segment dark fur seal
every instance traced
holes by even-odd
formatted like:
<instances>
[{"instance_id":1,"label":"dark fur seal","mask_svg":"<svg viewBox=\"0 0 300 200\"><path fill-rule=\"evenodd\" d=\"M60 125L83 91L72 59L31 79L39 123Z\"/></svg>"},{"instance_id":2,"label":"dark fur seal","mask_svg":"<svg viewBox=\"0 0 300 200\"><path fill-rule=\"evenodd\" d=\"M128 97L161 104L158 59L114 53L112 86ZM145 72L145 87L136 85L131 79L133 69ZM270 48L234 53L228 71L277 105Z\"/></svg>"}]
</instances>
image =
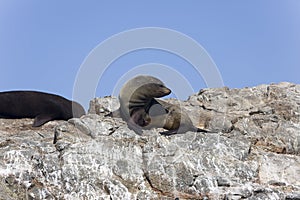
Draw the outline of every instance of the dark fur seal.
<instances>
[{"instance_id":1,"label":"dark fur seal","mask_svg":"<svg viewBox=\"0 0 300 200\"><path fill-rule=\"evenodd\" d=\"M81 105L76 102L69 100L57 95L42 92L32 91L10 91L6 92L0 92L0 118L34 118L33 127L37 127L42 125L49 121L54 120L67 120L74 117L78 118L85 114L85 110Z\"/></svg>"},{"instance_id":2,"label":"dark fur seal","mask_svg":"<svg viewBox=\"0 0 300 200\"><path fill-rule=\"evenodd\" d=\"M150 119L146 111L149 104L153 99L153 98L157 98L165 96L171 93L171 90L165 86L163 82L156 78L151 76L140 75L140 76L135 77L127 82L125 84L121 89L119 96L120 108L116 111L114 111L111 115L115 117L122 117L123 120L127 122L129 128L134 130L136 133L141 134L142 132L142 127L146 126L150 123Z\"/></svg>"}]
</instances>

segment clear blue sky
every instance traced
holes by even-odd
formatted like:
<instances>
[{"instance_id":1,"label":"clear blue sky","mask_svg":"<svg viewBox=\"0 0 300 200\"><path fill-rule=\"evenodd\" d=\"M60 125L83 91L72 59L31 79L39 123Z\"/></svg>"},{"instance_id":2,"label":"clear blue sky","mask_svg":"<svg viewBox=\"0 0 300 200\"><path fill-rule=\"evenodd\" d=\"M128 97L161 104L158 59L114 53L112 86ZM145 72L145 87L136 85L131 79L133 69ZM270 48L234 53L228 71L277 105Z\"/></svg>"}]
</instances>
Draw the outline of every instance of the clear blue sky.
<instances>
[{"instance_id":1,"label":"clear blue sky","mask_svg":"<svg viewBox=\"0 0 300 200\"><path fill-rule=\"evenodd\" d=\"M111 36L130 29L146 27L158 27L171 29L182 33L192 38L204 47L215 63L222 76L225 85L232 88L239 88L267 83L286 81L300 84L300 0L256 0L242 1L238 0L218 1L213 0L201 1L173 1L169 0L161 1L69 1L48 0L44 1L32 0L21 1L15 0L0 0L0 91L23 89L41 90L59 94L71 99L76 75L83 61L96 46ZM125 72L134 67L148 63L159 63L172 67L185 76L196 91L206 86L204 81L195 76L192 66L181 58L168 52L147 49L130 53L113 62L99 83L96 96L110 95L115 84ZM112 46L108 51L114 51Z\"/></svg>"}]
</instances>

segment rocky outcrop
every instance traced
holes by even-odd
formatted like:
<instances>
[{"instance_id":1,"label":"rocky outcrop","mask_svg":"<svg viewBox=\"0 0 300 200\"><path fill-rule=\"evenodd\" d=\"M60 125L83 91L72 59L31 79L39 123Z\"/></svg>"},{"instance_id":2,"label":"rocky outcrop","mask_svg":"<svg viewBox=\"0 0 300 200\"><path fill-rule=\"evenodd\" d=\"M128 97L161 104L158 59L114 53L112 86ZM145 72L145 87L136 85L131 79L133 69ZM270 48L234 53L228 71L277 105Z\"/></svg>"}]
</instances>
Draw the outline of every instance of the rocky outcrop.
<instances>
[{"instance_id":1,"label":"rocky outcrop","mask_svg":"<svg viewBox=\"0 0 300 200\"><path fill-rule=\"evenodd\" d=\"M192 95L187 101L179 102L173 99L167 101L179 104L186 110L196 126L212 130L214 133L198 133L190 132L165 137L159 134L160 129L146 130L142 136L136 134L121 120L103 116L118 107L117 99L109 97L92 99L89 114L79 119L72 119L67 122L61 121L52 121L39 128L32 128L30 119L13 120L9 119L0 119L0 180L0 199L254 199L300 199L300 85L288 83L279 84L261 85L253 88L235 89L221 88L201 90L198 94ZM55 135L57 142L52 144Z\"/></svg>"}]
</instances>

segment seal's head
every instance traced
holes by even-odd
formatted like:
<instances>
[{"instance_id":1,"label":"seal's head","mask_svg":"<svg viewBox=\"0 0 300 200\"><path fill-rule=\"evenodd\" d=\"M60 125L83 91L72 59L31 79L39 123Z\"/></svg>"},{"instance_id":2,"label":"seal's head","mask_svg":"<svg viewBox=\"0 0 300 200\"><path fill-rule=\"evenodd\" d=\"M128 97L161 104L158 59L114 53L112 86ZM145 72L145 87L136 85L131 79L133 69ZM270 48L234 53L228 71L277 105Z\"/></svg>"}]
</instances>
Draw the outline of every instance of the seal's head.
<instances>
[{"instance_id":1,"label":"seal's head","mask_svg":"<svg viewBox=\"0 0 300 200\"><path fill-rule=\"evenodd\" d=\"M165 96L171 93L171 90L165 86L163 82L156 78L151 76L150 76L141 75L137 76L125 83L120 92L119 97L121 107L125 107L129 109L132 107L144 107L147 102L153 98L157 98Z\"/></svg>"}]
</instances>

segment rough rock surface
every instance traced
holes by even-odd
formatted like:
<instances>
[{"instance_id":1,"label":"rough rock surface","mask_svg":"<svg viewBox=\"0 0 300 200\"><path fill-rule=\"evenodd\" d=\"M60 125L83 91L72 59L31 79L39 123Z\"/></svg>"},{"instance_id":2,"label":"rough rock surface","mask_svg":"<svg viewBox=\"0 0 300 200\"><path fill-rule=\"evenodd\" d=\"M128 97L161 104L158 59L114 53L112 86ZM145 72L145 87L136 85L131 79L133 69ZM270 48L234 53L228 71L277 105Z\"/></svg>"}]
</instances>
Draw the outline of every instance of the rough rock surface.
<instances>
[{"instance_id":1,"label":"rough rock surface","mask_svg":"<svg viewBox=\"0 0 300 200\"><path fill-rule=\"evenodd\" d=\"M176 102L175 98L167 101L180 104L189 114L196 126L203 127L215 131L207 134L190 132L166 137L159 134L159 129L148 130L141 136L137 135L120 119L113 119L104 115L118 107L116 98L107 97L92 99L89 114L79 119L72 119L67 122L54 120L39 128L31 128L32 119L13 120L9 119L0 119L0 199L177 199L280 199L293 200L300 199L300 85L288 83L279 84L261 85L253 88L235 89L222 88L201 90L198 94L192 95L186 102ZM56 135L57 143L53 144L53 135Z\"/></svg>"}]
</instances>

